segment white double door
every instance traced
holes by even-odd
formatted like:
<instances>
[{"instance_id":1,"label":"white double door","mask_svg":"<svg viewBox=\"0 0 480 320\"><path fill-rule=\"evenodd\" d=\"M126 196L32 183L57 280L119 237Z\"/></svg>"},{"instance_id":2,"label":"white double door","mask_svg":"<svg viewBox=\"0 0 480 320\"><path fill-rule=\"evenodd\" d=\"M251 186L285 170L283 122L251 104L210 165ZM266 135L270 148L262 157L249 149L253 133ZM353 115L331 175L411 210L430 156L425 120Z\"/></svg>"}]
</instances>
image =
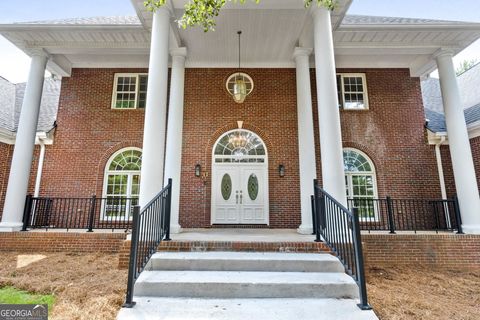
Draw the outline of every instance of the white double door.
<instances>
[{"instance_id":1,"label":"white double door","mask_svg":"<svg viewBox=\"0 0 480 320\"><path fill-rule=\"evenodd\" d=\"M239 163L237 164L214 164L212 176L212 224L268 224L268 172L267 167L263 164L247 164Z\"/></svg>"}]
</instances>

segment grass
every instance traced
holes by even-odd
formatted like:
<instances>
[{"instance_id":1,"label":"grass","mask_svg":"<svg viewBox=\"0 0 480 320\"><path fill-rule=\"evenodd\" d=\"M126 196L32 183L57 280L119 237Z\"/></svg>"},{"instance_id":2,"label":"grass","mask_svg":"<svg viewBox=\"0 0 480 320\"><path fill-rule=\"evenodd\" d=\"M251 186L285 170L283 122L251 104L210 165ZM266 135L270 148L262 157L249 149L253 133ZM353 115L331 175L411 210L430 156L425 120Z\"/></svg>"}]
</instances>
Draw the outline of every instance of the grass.
<instances>
[{"instance_id":1,"label":"grass","mask_svg":"<svg viewBox=\"0 0 480 320\"><path fill-rule=\"evenodd\" d=\"M36 294L30 293L26 291L15 289L17 288L7 286L7 287L0 288L0 304L47 304L49 310L52 310L53 304L54 306L55 299L54 295L48 294L44 295L40 294Z\"/></svg>"}]
</instances>

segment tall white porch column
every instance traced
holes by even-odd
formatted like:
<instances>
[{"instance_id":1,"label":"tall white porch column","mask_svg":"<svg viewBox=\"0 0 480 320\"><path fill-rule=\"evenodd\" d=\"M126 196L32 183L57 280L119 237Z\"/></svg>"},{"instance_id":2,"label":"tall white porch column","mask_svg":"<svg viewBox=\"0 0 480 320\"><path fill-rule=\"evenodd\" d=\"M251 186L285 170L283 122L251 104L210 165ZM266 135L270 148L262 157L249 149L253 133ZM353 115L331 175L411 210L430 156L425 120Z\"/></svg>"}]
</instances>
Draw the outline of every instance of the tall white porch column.
<instances>
[{"instance_id":1,"label":"tall white porch column","mask_svg":"<svg viewBox=\"0 0 480 320\"><path fill-rule=\"evenodd\" d=\"M438 68L444 108L447 130L455 182L462 219L463 230L465 233L480 234L480 199L469 139L454 67L452 59L453 52L446 50L441 50L435 54Z\"/></svg>"},{"instance_id":2,"label":"tall white porch column","mask_svg":"<svg viewBox=\"0 0 480 320\"><path fill-rule=\"evenodd\" d=\"M172 64L170 88L170 96L168 118L165 163L165 178L164 184L166 184L169 178L172 178L171 220L170 233L179 233L181 229L179 222L180 183L181 177L182 143L184 99L184 84L185 62L187 51L184 47L171 50L170 53L172 57Z\"/></svg>"},{"instance_id":3,"label":"tall white porch column","mask_svg":"<svg viewBox=\"0 0 480 320\"><path fill-rule=\"evenodd\" d=\"M331 23L330 11L322 7L316 5L312 5L312 12L314 24L314 39L315 61L317 94L319 125L322 172L323 187L330 194L341 203L346 205L346 198L341 131L336 82L336 74Z\"/></svg>"},{"instance_id":4,"label":"tall white porch column","mask_svg":"<svg viewBox=\"0 0 480 320\"><path fill-rule=\"evenodd\" d=\"M141 207L145 206L163 187L163 179L165 147L167 98L168 66L169 50L170 11L167 6L163 6L154 13L153 18L151 37L148 84L146 102L141 175L139 202Z\"/></svg>"},{"instance_id":5,"label":"tall white porch column","mask_svg":"<svg viewBox=\"0 0 480 320\"><path fill-rule=\"evenodd\" d=\"M44 54L32 56L30 70L21 111L14 149L5 201L2 218L0 225L0 231L17 231L21 229L25 200L28 189L28 185L33 157L34 147L43 87L45 70L48 58Z\"/></svg>"},{"instance_id":6,"label":"tall white porch column","mask_svg":"<svg viewBox=\"0 0 480 320\"><path fill-rule=\"evenodd\" d=\"M299 159L300 179L301 215L301 224L297 231L303 234L312 234L312 216L310 196L313 195L313 180L316 179L316 171L315 152L312 107L309 62L309 56L312 52L312 48L306 48L296 47L293 56L296 63L297 110L298 128Z\"/></svg>"}]
</instances>

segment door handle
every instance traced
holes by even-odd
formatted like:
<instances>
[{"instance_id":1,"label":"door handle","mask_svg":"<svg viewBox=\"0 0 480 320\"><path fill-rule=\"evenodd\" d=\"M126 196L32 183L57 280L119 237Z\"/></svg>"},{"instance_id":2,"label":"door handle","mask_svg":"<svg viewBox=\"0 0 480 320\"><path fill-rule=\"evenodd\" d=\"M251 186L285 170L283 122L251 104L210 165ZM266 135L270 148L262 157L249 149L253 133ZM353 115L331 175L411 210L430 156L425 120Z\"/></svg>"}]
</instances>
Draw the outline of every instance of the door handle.
<instances>
[{"instance_id":1,"label":"door handle","mask_svg":"<svg viewBox=\"0 0 480 320\"><path fill-rule=\"evenodd\" d=\"M243 200L241 199L243 199L243 195L241 190L240 192L240 204L243 204Z\"/></svg>"},{"instance_id":2,"label":"door handle","mask_svg":"<svg viewBox=\"0 0 480 320\"><path fill-rule=\"evenodd\" d=\"M236 192L236 204L240 203L237 201L239 200L238 189Z\"/></svg>"}]
</instances>

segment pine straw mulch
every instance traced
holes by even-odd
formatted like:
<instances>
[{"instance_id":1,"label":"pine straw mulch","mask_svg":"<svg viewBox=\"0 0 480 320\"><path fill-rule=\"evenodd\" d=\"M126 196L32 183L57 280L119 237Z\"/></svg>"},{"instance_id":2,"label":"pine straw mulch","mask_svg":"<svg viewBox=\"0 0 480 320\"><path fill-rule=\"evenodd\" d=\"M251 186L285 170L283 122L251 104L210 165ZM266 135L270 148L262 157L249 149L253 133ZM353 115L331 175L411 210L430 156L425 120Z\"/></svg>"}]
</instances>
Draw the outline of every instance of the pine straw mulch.
<instances>
[{"instance_id":1,"label":"pine straw mulch","mask_svg":"<svg viewBox=\"0 0 480 320\"><path fill-rule=\"evenodd\" d=\"M410 267L397 268L371 268L367 270L367 277L369 300L375 312L381 320L427 319L444 320L458 319L465 320L480 320L480 269L467 271L463 270L431 270L426 268Z\"/></svg>"},{"instance_id":2,"label":"pine straw mulch","mask_svg":"<svg viewBox=\"0 0 480 320\"><path fill-rule=\"evenodd\" d=\"M124 300L126 287L127 270L117 270L118 256L114 254L86 254L44 253L45 258L17 269L17 258L18 254L2 252L0 262L0 287L8 285L20 289L38 293L47 294L53 293L57 298L49 319L68 320L86 320L115 319L119 309Z\"/></svg>"},{"instance_id":3,"label":"pine straw mulch","mask_svg":"<svg viewBox=\"0 0 480 320\"><path fill-rule=\"evenodd\" d=\"M44 253L44 258L40 260L30 257L30 263L17 269L18 253L9 253L1 252L0 257L0 287L8 285L20 289L43 294L53 293L57 298L50 319L73 320L93 320L114 319L124 299L127 270L117 270L118 256L113 254L82 254ZM434 271L423 268L405 268L371 268L367 270L369 300L380 320L420 319L425 320L432 319L439 320L446 319L480 320L480 271ZM25 261L24 253L20 260Z\"/></svg>"}]
</instances>

